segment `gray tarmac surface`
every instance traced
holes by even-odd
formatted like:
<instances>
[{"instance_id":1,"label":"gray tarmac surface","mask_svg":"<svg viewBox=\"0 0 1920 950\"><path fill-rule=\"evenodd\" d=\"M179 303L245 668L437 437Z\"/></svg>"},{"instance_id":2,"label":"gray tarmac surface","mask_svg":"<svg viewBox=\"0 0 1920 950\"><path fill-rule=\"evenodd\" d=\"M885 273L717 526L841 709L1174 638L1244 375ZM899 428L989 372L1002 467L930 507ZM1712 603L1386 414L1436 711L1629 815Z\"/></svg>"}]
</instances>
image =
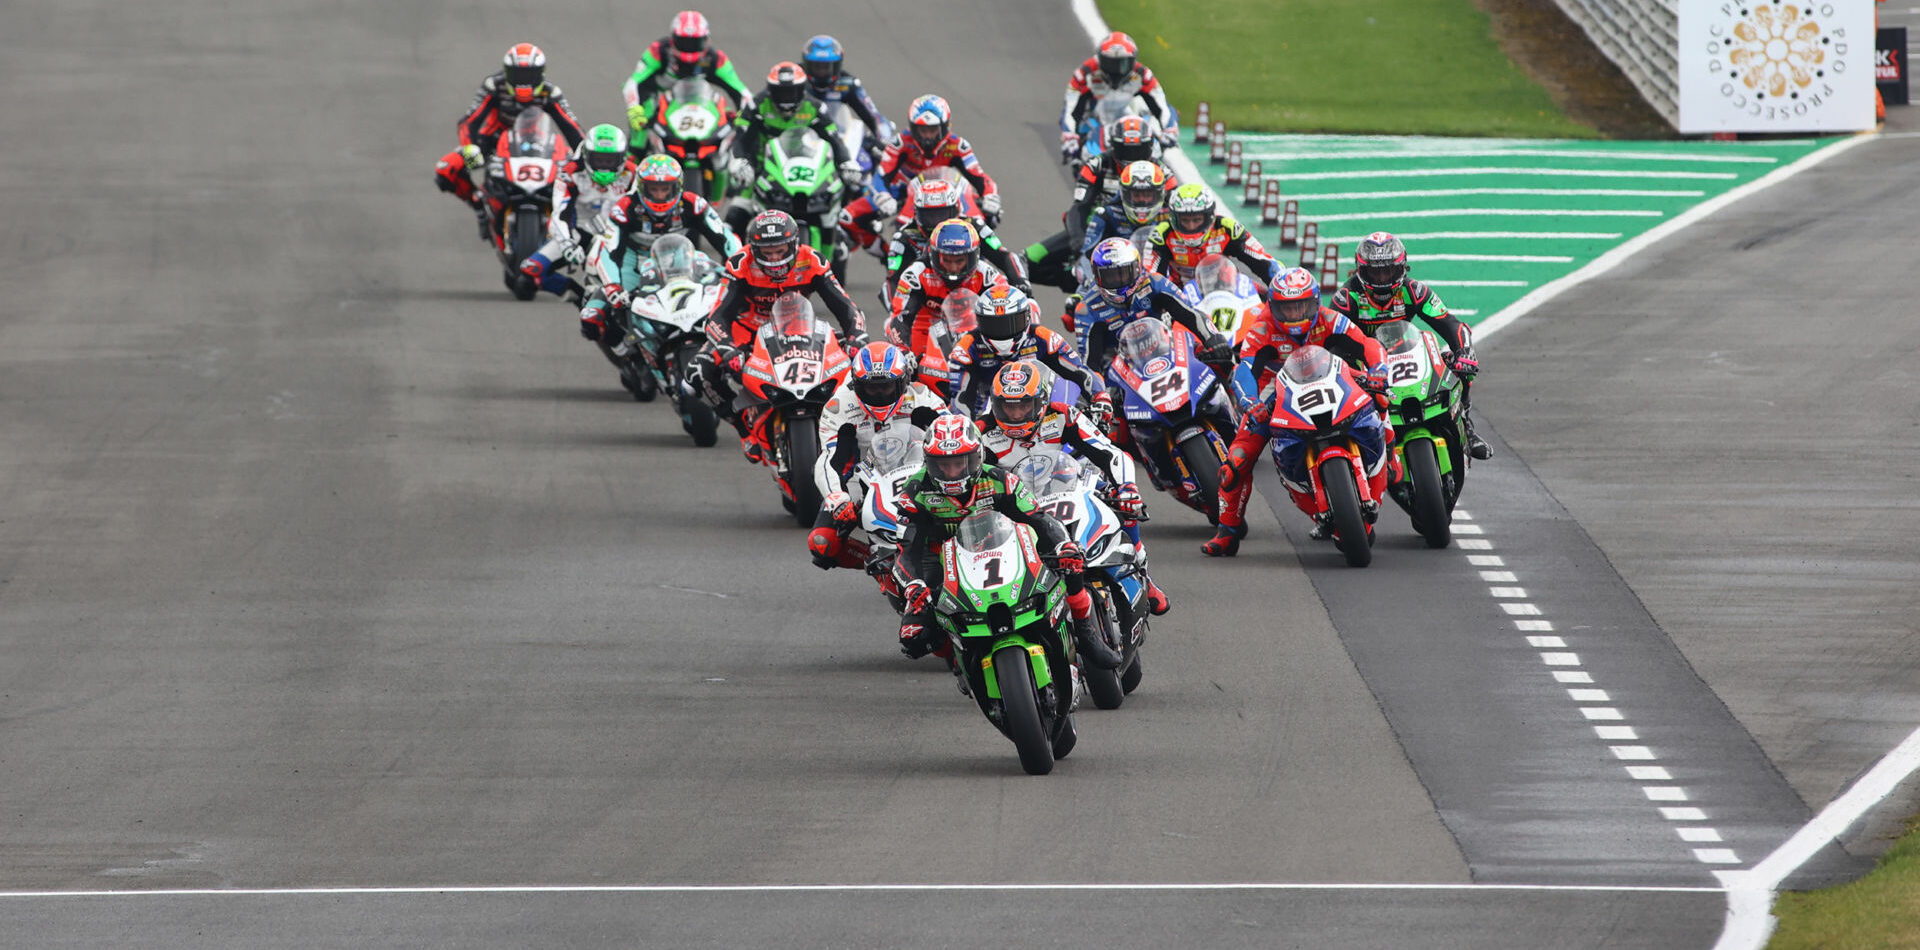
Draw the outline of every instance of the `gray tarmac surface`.
<instances>
[{"instance_id":1,"label":"gray tarmac surface","mask_svg":"<svg viewBox=\"0 0 1920 950\"><path fill-rule=\"evenodd\" d=\"M662 408L629 402L558 304L512 302L463 210L433 190L428 175L474 85L512 40L540 41L585 123L619 118L618 83L668 14L374 3L134 6L40 1L12 11L0 78L40 94L0 102L7 127L39 131L44 148L16 147L0 186L25 226L0 270L16 289L0 308L0 761L0 888L15 890L516 884L1015 882L1463 882L1481 878L1473 840L1441 820L1431 777L1342 635L1289 555L1202 563L1203 521L1158 498L1148 536L1177 612L1155 627L1146 682L1122 711L1082 714L1080 748L1048 779L1031 779L944 674L892 654L889 614L862 577L813 572L767 478L727 448L695 450ZM1186 895L937 893L386 896L0 899L0 944L166 946L607 944L773 934L791 946L974 941L981 927L1138 947L1192 934L1223 946L1680 946L1710 941L1721 907L1711 893L1338 891ZM703 5L750 84L813 31L837 32L888 112L937 89L1010 197L1006 235L1022 243L1051 231L1064 198L1052 150L1060 84L1086 44L1064 5ZM1536 452L1501 408L1527 388L1524 349L1502 342L1485 411L1531 463ZM1559 854L1500 867L1502 880L1545 880ZM856 262L855 299L872 299L874 267ZM1537 464L1558 498L1562 468Z\"/></svg>"}]
</instances>

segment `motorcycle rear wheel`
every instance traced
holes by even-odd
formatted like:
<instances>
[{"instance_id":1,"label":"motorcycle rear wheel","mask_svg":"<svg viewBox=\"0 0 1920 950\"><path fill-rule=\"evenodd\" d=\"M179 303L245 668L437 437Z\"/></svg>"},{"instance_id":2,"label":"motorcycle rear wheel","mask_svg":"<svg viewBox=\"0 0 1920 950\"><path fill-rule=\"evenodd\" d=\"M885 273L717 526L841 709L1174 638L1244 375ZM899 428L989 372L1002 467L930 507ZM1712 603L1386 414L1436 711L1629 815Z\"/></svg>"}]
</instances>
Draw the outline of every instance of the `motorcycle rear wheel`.
<instances>
[{"instance_id":1,"label":"motorcycle rear wheel","mask_svg":"<svg viewBox=\"0 0 1920 950\"><path fill-rule=\"evenodd\" d=\"M1003 725L1006 733L1016 746L1023 769L1030 775L1044 775L1051 772L1055 759L1052 746L1040 715L1037 692L1033 684L1027 651L1019 646L1005 646L993 655L993 668L1001 697Z\"/></svg>"},{"instance_id":2,"label":"motorcycle rear wheel","mask_svg":"<svg viewBox=\"0 0 1920 950\"><path fill-rule=\"evenodd\" d=\"M1371 560L1371 546L1366 523L1359 504L1359 494L1351 462L1344 458L1336 458L1320 466L1320 479L1328 501L1337 546L1344 556L1348 565L1354 567L1367 567Z\"/></svg>"},{"instance_id":3,"label":"motorcycle rear wheel","mask_svg":"<svg viewBox=\"0 0 1920 950\"><path fill-rule=\"evenodd\" d=\"M1406 477L1411 481L1412 523L1430 548L1438 549L1447 547L1450 542L1450 516L1438 464L1434 443L1428 439L1419 439L1406 445L1404 449L1404 462L1407 470Z\"/></svg>"}]
</instances>

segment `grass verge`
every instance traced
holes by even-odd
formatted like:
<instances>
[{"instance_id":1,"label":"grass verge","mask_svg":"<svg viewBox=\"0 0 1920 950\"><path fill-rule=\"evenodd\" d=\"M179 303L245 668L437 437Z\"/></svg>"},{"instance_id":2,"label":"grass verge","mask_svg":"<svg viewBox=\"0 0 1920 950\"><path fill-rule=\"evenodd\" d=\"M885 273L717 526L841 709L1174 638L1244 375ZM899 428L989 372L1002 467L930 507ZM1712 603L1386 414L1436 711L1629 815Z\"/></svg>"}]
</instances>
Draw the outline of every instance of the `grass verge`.
<instances>
[{"instance_id":1,"label":"grass verge","mask_svg":"<svg viewBox=\"0 0 1920 950\"><path fill-rule=\"evenodd\" d=\"M1183 119L1190 119L1195 101L1210 101L1214 116L1234 130L1595 138L1596 130L1567 118L1545 91L1505 56L1492 34L1488 16L1469 0L1219 0L1198 6L1161 0L1101 0L1099 8L1110 27L1131 34L1141 46L1141 59L1158 73Z\"/></svg>"},{"instance_id":2,"label":"grass verge","mask_svg":"<svg viewBox=\"0 0 1920 950\"><path fill-rule=\"evenodd\" d=\"M1906 832L1869 875L1847 884L1818 891L1780 894L1773 913L1781 920L1767 950L1920 950L1920 814L1909 820Z\"/></svg>"}]
</instances>

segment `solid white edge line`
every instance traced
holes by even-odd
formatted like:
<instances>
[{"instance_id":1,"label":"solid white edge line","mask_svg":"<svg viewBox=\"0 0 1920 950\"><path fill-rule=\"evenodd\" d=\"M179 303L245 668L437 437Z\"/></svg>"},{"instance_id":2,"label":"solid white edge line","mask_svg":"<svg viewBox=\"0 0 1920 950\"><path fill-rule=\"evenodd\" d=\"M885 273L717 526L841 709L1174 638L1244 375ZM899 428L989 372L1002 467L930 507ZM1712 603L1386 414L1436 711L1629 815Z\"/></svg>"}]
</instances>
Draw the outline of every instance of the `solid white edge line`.
<instances>
[{"instance_id":1,"label":"solid white edge line","mask_svg":"<svg viewBox=\"0 0 1920 950\"><path fill-rule=\"evenodd\" d=\"M1874 133L1862 133L1816 150L1787 165L1699 204L1615 247L1572 273L1540 286L1473 328L1476 339L1485 339L1563 293L1611 270L1638 252L1737 201L1788 179L1833 157L1874 138Z\"/></svg>"},{"instance_id":2,"label":"solid white edge line","mask_svg":"<svg viewBox=\"0 0 1920 950\"><path fill-rule=\"evenodd\" d=\"M1462 883L1284 883L1230 882L1207 884L1157 883L901 884L686 885L526 885L240 888L68 891L0 891L0 900L47 898L287 896L322 896L448 894L718 893L960 891L1001 892L1032 891L1430 891L1492 891L1634 893L1722 893L1724 888L1708 886L1496 884Z\"/></svg>"},{"instance_id":3,"label":"solid white edge line","mask_svg":"<svg viewBox=\"0 0 1920 950\"><path fill-rule=\"evenodd\" d=\"M1881 759L1870 770L1768 856L1747 870L1714 872L1727 890L1728 904L1722 933L1713 950L1762 950L1778 922L1771 912L1777 886L1788 876L1846 830L1920 768L1920 729L1916 729Z\"/></svg>"}]
</instances>

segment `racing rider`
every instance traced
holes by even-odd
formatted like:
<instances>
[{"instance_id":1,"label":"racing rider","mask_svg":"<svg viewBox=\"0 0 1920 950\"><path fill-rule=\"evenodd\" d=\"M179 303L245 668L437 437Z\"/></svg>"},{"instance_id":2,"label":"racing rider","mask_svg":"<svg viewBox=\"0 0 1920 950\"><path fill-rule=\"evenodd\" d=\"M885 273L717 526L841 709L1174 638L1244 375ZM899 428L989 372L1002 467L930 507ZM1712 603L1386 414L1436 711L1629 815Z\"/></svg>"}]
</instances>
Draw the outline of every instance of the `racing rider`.
<instances>
[{"instance_id":1,"label":"racing rider","mask_svg":"<svg viewBox=\"0 0 1920 950\"><path fill-rule=\"evenodd\" d=\"M1018 289L997 283L979 294L975 306L976 328L960 336L947 358L955 407L977 416L999 369L1016 361L1035 361L1080 387L1090 401L1089 411L1096 425L1102 427L1112 411L1112 402L1103 381L1082 362L1067 338L1040 324L1038 305Z\"/></svg>"},{"instance_id":2,"label":"racing rider","mask_svg":"<svg viewBox=\"0 0 1920 950\"><path fill-rule=\"evenodd\" d=\"M654 98L680 80L700 76L709 78L738 112L749 93L727 55L710 45L709 22L700 12L688 10L676 14L669 35L655 41L644 51L622 90L626 105L634 150L644 149L646 140L645 131L651 116Z\"/></svg>"},{"instance_id":3,"label":"racing rider","mask_svg":"<svg viewBox=\"0 0 1920 950\"><path fill-rule=\"evenodd\" d=\"M1157 226L1149 243L1149 249L1155 254L1155 270L1182 283L1190 280L1200 260L1210 254L1219 254L1247 266L1264 295L1265 286L1273 281L1283 269L1247 229L1230 216L1219 213L1214 195L1201 183L1181 185L1168 200L1168 220Z\"/></svg>"},{"instance_id":4,"label":"racing rider","mask_svg":"<svg viewBox=\"0 0 1920 950\"><path fill-rule=\"evenodd\" d=\"M909 134L887 149L874 175L875 194L854 201L842 211L842 227L863 250L877 240L878 220L891 217L898 209L898 201L904 197L909 183L930 167L953 166L974 189L988 226L997 226L1001 216L1001 199L995 181L985 172L967 140L950 132L951 110L945 99L935 95L923 95L912 101L909 112Z\"/></svg>"},{"instance_id":5,"label":"racing rider","mask_svg":"<svg viewBox=\"0 0 1920 950\"><path fill-rule=\"evenodd\" d=\"M859 79L844 69L844 50L841 43L830 35L817 35L809 40L803 54L802 64L807 76L807 94L821 104L843 103L867 128L866 140L874 162L877 166L885 148L897 142L897 132L892 122L883 116Z\"/></svg>"},{"instance_id":6,"label":"racing rider","mask_svg":"<svg viewBox=\"0 0 1920 950\"><path fill-rule=\"evenodd\" d=\"M627 135L615 125L602 124L592 128L555 177L553 205L548 225L548 241L522 263L521 271L536 280L541 288L555 294L571 294L575 305L581 305L584 288L554 265L576 268L583 264L591 236L608 228L602 216L632 187L638 167L627 153Z\"/></svg>"},{"instance_id":7,"label":"racing rider","mask_svg":"<svg viewBox=\"0 0 1920 950\"><path fill-rule=\"evenodd\" d=\"M911 579L902 590L907 609L900 630L901 651L913 658L931 652L941 635L932 621L933 589L942 579L939 545L953 536L967 515L990 509L1035 530L1039 546L1064 578L1073 625L1073 638L1083 660L1096 669L1117 669L1122 660L1095 630L1090 597L1081 579L1085 556L1055 518L1039 509L1025 486L1010 472L983 463L984 452L975 423L961 415L949 413L934 419L925 441L925 461L921 470L908 479L901 493L898 511L906 531L900 554L900 566Z\"/></svg>"},{"instance_id":8,"label":"racing rider","mask_svg":"<svg viewBox=\"0 0 1920 950\"><path fill-rule=\"evenodd\" d=\"M1062 162L1066 162L1079 152L1081 144L1080 128L1088 113L1099 100L1118 99L1126 103L1138 96L1162 130L1165 144L1177 143L1176 117L1152 71L1137 61L1138 46L1128 34L1113 31L1100 41L1095 54L1078 67L1069 78L1060 122Z\"/></svg>"},{"instance_id":9,"label":"racing rider","mask_svg":"<svg viewBox=\"0 0 1920 950\"><path fill-rule=\"evenodd\" d=\"M611 232L609 262L617 278L600 288L581 310L582 334L591 340L606 338L608 304L615 313L626 306L628 294L636 288L634 273L644 262L653 243L666 234L678 234L704 242L724 259L733 257L741 248L740 239L706 200L693 192L682 191L682 166L670 154L654 154L639 163L631 190L606 211ZM625 329L615 326L612 331L622 335Z\"/></svg>"},{"instance_id":10,"label":"racing rider","mask_svg":"<svg viewBox=\"0 0 1920 950\"><path fill-rule=\"evenodd\" d=\"M474 185L469 173L483 168L494 153L497 141L523 109L532 106L548 113L571 149L580 143L583 135L559 87L544 82L545 53L532 43L518 43L505 52L502 70L483 78L469 110L457 126L459 146L437 162L435 176L436 186L472 206L479 221L482 240L493 240L489 208L483 194Z\"/></svg>"},{"instance_id":11,"label":"racing rider","mask_svg":"<svg viewBox=\"0 0 1920 950\"><path fill-rule=\"evenodd\" d=\"M1095 248L1089 262L1095 290L1074 306L1074 324L1079 334L1083 361L1096 372L1104 374L1112 346L1125 326L1137 319L1159 319L1162 315L1193 333L1205 346L1199 355L1204 363L1225 366L1233 360L1233 345L1184 299L1178 288L1165 277L1142 268L1139 252L1130 241L1110 237Z\"/></svg>"},{"instance_id":12,"label":"racing rider","mask_svg":"<svg viewBox=\"0 0 1920 950\"><path fill-rule=\"evenodd\" d=\"M891 315L886 330L888 338L905 347L917 357L927 349L929 329L942 318L941 305L949 294L964 289L980 295L988 286L1008 280L998 268L981 260L981 240L969 221L959 219L946 221L935 228L929 239L930 259L909 264L897 281L890 302Z\"/></svg>"},{"instance_id":13,"label":"racing rider","mask_svg":"<svg viewBox=\"0 0 1920 950\"><path fill-rule=\"evenodd\" d=\"M1374 232L1361 241L1355 256L1355 270L1346 283L1333 294L1329 306L1357 323L1362 331L1372 336L1382 324L1418 317L1432 328L1451 348L1450 366L1462 383L1462 420L1467 451L1476 460L1491 459L1491 448L1474 433L1470 415L1470 390L1479 369L1470 329L1453 316L1428 284L1410 279L1407 253L1402 240L1387 232Z\"/></svg>"},{"instance_id":14,"label":"racing rider","mask_svg":"<svg viewBox=\"0 0 1920 950\"><path fill-rule=\"evenodd\" d=\"M729 173L741 189L751 185L766 142L791 129L811 128L829 147L843 182L850 191L861 188L863 173L819 103L808 97L806 75L800 66L789 61L776 64L768 73L766 88L733 120L737 131L730 148L733 158Z\"/></svg>"},{"instance_id":15,"label":"racing rider","mask_svg":"<svg viewBox=\"0 0 1920 950\"><path fill-rule=\"evenodd\" d=\"M974 227L980 239L982 259L1000 270L1014 286L1030 293L1030 287L1020 265L982 218L966 213L966 188L959 182L922 175L913 185L912 215L905 225L898 228L891 239L886 262L888 288L897 283L900 274L924 255L928 235L943 222L964 216Z\"/></svg>"},{"instance_id":16,"label":"racing rider","mask_svg":"<svg viewBox=\"0 0 1920 950\"><path fill-rule=\"evenodd\" d=\"M860 481L853 478L859 461L878 434L903 430L909 439L923 437L912 429L925 430L945 408L942 398L914 379L914 359L905 351L891 343L875 341L855 352L846 385L839 388L823 409L818 425L820 452L814 466L814 478L824 501L808 543L814 564L823 569L848 565L844 539L859 523L858 507L863 503Z\"/></svg>"}]
</instances>

